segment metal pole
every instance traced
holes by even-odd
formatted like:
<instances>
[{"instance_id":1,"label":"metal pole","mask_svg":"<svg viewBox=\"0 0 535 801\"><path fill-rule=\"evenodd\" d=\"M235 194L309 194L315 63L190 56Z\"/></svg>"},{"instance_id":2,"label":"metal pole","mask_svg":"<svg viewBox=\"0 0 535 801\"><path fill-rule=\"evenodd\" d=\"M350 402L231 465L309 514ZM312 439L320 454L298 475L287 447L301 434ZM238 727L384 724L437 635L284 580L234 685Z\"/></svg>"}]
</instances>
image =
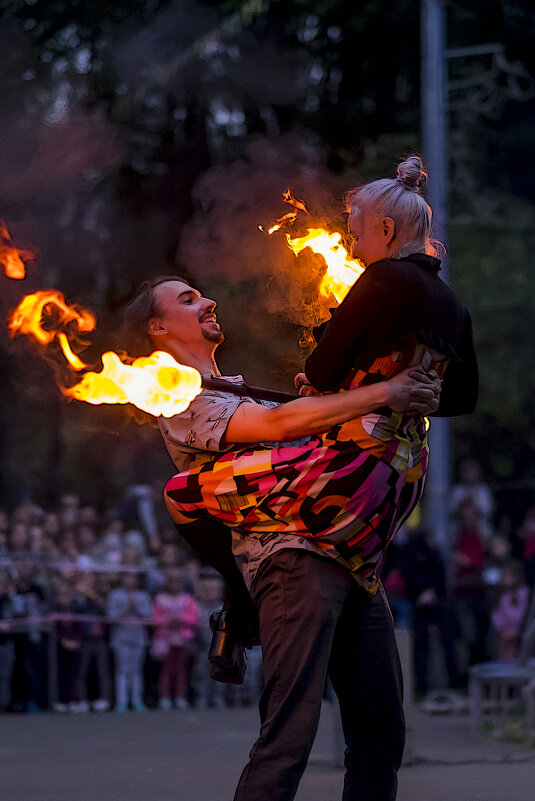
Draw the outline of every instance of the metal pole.
<instances>
[{"instance_id":1,"label":"metal pole","mask_svg":"<svg viewBox=\"0 0 535 801\"><path fill-rule=\"evenodd\" d=\"M423 155L430 174L427 198L433 210L433 228L435 237L447 246L448 212L447 208L448 186L447 126L446 111L445 13L443 0L421 0L421 70ZM451 449L450 423L446 418L436 418L431 421L430 438L431 455L425 497L425 521L443 555L447 557L450 550L448 499L450 484L450 455ZM443 258L441 278L448 283L448 271L447 258Z\"/></svg>"}]
</instances>

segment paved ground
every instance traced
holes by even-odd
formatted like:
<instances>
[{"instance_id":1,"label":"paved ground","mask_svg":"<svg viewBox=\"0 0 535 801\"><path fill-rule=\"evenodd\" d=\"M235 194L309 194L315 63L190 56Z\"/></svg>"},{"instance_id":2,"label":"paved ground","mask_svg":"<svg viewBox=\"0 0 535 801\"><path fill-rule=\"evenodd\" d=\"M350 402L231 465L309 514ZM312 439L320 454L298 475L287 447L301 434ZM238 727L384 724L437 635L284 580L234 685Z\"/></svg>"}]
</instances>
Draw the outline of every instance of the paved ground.
<instances>
[{"instance_id":1,"label":"paved ground","mask_svg":"<svg viewBox=\"0 0 535 801\"><path fill-rule=\"evenodd\" d=\"M256 733L257 713L255 709L230 709L222 711L159 712L66 716L44 714L37 716L1 716L0 721L0 798L4 801L230 801L238 777ZM535 796L535 749L520 745L507 745L469 736L466 716L433 717L416 713L412 741L413 764L401 768L398 801L532 801ZM296 801L340 801L343 772L335 766L335 730L332 707L324 710L317 740Z\"/></svg>"}]
</instances>

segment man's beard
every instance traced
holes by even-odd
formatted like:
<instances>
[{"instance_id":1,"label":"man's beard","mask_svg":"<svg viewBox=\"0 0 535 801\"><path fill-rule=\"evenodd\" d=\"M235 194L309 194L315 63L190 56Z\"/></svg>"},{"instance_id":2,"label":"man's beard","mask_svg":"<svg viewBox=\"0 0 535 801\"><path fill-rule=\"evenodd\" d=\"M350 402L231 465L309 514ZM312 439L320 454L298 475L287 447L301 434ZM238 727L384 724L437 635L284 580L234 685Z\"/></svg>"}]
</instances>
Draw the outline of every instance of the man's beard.
<instances>
[{"instance_id":1,"label":"man's beard","mask_svg":"<svg viewBox=\"0 0 535 801\"><path fill-rule=\"evenodd\" d=\"M220 344L224 342L225 338L224 333L220 330L217 331L213 330L207 330L201 327L202 335L207 341L217 344Z\"/></svg>"}]
</instances>

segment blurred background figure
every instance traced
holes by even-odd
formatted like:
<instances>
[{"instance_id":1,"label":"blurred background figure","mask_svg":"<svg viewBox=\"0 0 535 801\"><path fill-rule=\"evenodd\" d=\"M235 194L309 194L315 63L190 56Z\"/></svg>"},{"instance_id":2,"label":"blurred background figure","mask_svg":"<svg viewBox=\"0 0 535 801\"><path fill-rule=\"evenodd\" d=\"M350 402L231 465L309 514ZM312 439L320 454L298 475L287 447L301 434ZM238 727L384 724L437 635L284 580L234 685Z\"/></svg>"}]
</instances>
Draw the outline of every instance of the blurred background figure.
<instances>
[{"instance_id":1,"label":"blurred background figure","mask_svg":"<svg viewBox=\"0 0 535 801\"><path fill-rule=\"evenodd\" d=\"M101 536L95 546L93 552L95 559L109 565L116 565L121 564L124 544L123 529L123 525L121 521L116 519L111 519L105 526Z\"/></svg>"},{"instance_id":2,"label":"blurred background figure","mask_svg":"<svg viewBox=\"0 0 535 801\"><path fill-rule=\"evenodd\" d=\"M40 619L48 610L42 583L37 571L31 562L17 562L16 569L15 591L12 597L14 619L20 619L21 627L13 636L15 644L15 679L13 686L12 708L17 711L38 712L47 706L47 641Z\"/></svg>"},{"instance_id":3,"label":"blurred background figure","mask_svg":"<svg viewBox=\"0 0 535 801\"><path fill-rule=\"evenodd\" d=\"M485 661L487 657L487 638L489 629L490 615L486 595L486 590L483 574L487 559L487 550L484 544L479 524L480 515L470 499L466 498L459 505L457 512L457 522L452 555L452 563L454 572L453 585L456 612L460 633L459 652L460 672L466 681L468 667L473 664Z\"/></svg>"},{"instance_id":4,"label":"blurred background figure","mask_svg":"<svg viewBox=\"0 0 535 801\"><path fill-rule=\"evenodd\" d=\"M457 517L463 504L469 502L473 509L480 535L484 540L488 540L493 532L493 517L495 506L493 495L488 485L483 482L481 466L476 459L464 459L459 466L459 482L452 487L450 495L450 511L453 517Z\"/></svg>"},{"instance_id":5,"label":"blurred background figure","mask_svg":"<svg viewBox=\"0 0 535 801\"><path fill-rule=\"evenodd\" d=\"M85 712L89 710L89 678L91 670L94 670L96 695L91 705L95 712L106 711L110 708L112 698L111 687L111 676L107 630L104 619L106 612L106 603L109 592L109 581L103 576L96 576L90 572L78 575L75 586L76 594L73 605L78 614L91 616L98 620L82 621L80 629L81 643L80 664L77 687L78 707L76 711ZM101 623L97 618L103 618Z\"/></svg>"},{"instance_id":6,"label":"blurred background figure","mask_svg":"<svg viewBox=\"0 0 535 801\"><path fill-rule=\"evenodd\" d=\"M196 650L192 678L192 687L194 692L196 708L203 709L209 707L222 708L226 705L225 696L226 686L222 683L211 679L211 666L207 659L212 637L212 633L209 623L210 614L222 607L224 594L224 583L220 575L209 570L201 570L199 574L198 600L199 608L199 625L196 632L195 642Z\"/></svg>"},{"instance_id":7,"label":"blurred background figure","mask_svg":"<svg viewBox=\"0 0 535 801\"><path fill-rule=\"evenodd\" d=\"M117 620L112 626L110 642L114 655L115 681L115 712L126 712L130 702L134 711L143 711L145 707L143 702L144 686L143 672L145 653L148 639L145 626L136 620L149 619L152 615L152 602L148 592L138 589L139 583L137 572L124 572L121 576L121 586L111 592L108 598L106 612L108 617Z\"/></svg>"},{"instance_id":8,"label":"blurred background figure","mask_svg":"<svg viewBox=\"0 0 535 801\"><path fill-rule=\"evenodd\" d=\"M430 688L431 638L440 644L440 655L446 670L449 688L456 688L459 680L455 644L456 628L455 615L447 596L445 564L439 551L429 540L428 531L424 528L407 529L408 540L403 550L400 570L406 585L407 597L411 605L411 612L413 632L413 654L415 678L415 694L418 699L424 698Z\"/></svg>"},{"instance_id":9,"label":"blurred background figure","mask_svg":"<svg viewBox=\"0 0 535 801\"><path fill-rule=\"evenodd\" d=\"M59 514L61 525L65 528L74 528L79 524L80 504L80 498L74 494L63 494L60 499L60 507Z\"/></svg>"},{"instance_id":10,"label":"blurred background figure","mask_svg":"<svg viewBox=\"0 0 535 801\"><path fill-rule=\"evenodd\" d=\"M158 523L156 513L155 492L161 498L161 487L155 488L149 484L140 483L130 485L126 489L118 509L118 515L125 529L139 529L142 533L147 548L154 552L158 550L159 542Z\"/></svg>"},{"instance_id":11,"label":"blurred background figure","mask_svg":"<svg viewBox=\"0 0 535 801\"><path fill-rule=\"evenodd\" d=\"M78 683L78 677L80 666L81 640L81 623L75 620L61 619L56 622L57 652L57 701L54 705L54 709L58 712L76 711ZM76 611L73 592L69 584L63 583L58 588L55 601L54 611L63 615L73 615Z\"/></svg>"},{"instance_id":12,"label":"blurred background figure","mask_svg":"<svg viewBox=\"0 0 535 801\"><path fill-rule=\"evenodd\" d=\"M528 608L529 598L529 590L525 583L524 571L521 563L511 562L503 568L499 587L500 591L497 603L491 613L492 626L497 636L496 657L499 661L512 661L518 654L521 632Z\"/></svg>"},{"instance_id":13,"label":"blurred background figure","mask_svg":"<svg viewBox=\"0 0 535 801\"><path fill-rule=\"evenodd\" d=\"M184 580L182 570L176 566L167 569L165 589L155 597L153 614L156 627L152 643L151 652L153 656L161 661L159 684L159 705L161 709L171 709L173 698L176 709L187 709L189 705L189 686L191 671L195 653L195 636L200 623L199 605L193 595L184 591Z\"/></svg>"},{"instance_id":14,"label":"blurred background figure","mask_svg":"<svg viewBox=\"0 0 535 801\"><path fill-rule=\"evenodd\" d=\"M407 585L403 573L404 551L406 545L407 529L406 527L398 533L395 541L391 543L385 553L381 570L382 582L387 594L396 629L410 629L412 624L412 612L411 603L407 591Z\"/></svg>"}]
</instances>

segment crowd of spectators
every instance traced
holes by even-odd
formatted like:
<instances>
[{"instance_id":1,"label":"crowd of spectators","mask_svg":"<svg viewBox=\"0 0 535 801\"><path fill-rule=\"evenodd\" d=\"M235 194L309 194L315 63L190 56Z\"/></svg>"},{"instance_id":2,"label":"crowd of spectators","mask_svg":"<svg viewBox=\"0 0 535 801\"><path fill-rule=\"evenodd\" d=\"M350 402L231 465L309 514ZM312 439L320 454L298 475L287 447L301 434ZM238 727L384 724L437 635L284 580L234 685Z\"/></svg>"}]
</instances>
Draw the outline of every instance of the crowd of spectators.
<instances>
[{"instance_id":1,"label":"crowd of spectators","mask_svg":"<svg viewBox=\"0 0 535 801\"><path fill-rule=\"evenodd\" d=\"M75 495L64 495L56 511L43 510L28 500L9 514L0 510L0 710L35 712L52 706L59 712L142 711L149 707L184 710L192 704L199 708L255 703L261 691L261 649L249 649L246 679L242 686L225 685L211 680L207 654L211 638L208 616L222 605L223 580L182 542L163 511L160 518L150 486L129 487L120 506L102 515ZM461 464L459 481L451 491L452 542L447 554L439 550L423 527L407 527L388 550L382 573L397 626L413 630L415 694L422 699L433 686L465 689L469 665L490 659L509 660L516 658L535 583L535 504L528 506L518 527L496 515L494 500L476 461Z\"/></svg>"},{"instance_id":2,"label":"crowd of spectators","mask_svg":"<svg viewBox=\"0 0 535 801\"><path fill-rule=\"evenodd\" d=\"M515 526L509 517L497 515L492 491L483 481L480 464L472 458L460 464L458 483L453 486L450 494L451 546L445 555L433 542L432 533L421 527L407 528L388 551L383 576L398 627L412 629L415 694L417 698L424 698L433 685L459 690L466 688L469 666L488 660L509 661L518 656L521 636L528 623L532 593L535 583L535 503L524 509L520 525Z\"/></svg>"},{"instance_id":3,"label":"crowd of spectators","mask_svg":"<svg viewBox=\"0 0 535 801\"><path fill-rule=\"evenodd\" d=\"M222 605L223 580L179 539L174 528L159 524L149 487L130 487L119 507L103 515L73 495L62 496L58 510L47 511L30 502L21 503L10 515L0 510L0 711L35 712L52 707L58 712L144 711L149 706L166 710L256 703L261 689L261 659L257 649L248 650L248 668L243 686L228 686L212 680L207 655L211 637L208 616Z\"/></svg>"}]
</instances>

